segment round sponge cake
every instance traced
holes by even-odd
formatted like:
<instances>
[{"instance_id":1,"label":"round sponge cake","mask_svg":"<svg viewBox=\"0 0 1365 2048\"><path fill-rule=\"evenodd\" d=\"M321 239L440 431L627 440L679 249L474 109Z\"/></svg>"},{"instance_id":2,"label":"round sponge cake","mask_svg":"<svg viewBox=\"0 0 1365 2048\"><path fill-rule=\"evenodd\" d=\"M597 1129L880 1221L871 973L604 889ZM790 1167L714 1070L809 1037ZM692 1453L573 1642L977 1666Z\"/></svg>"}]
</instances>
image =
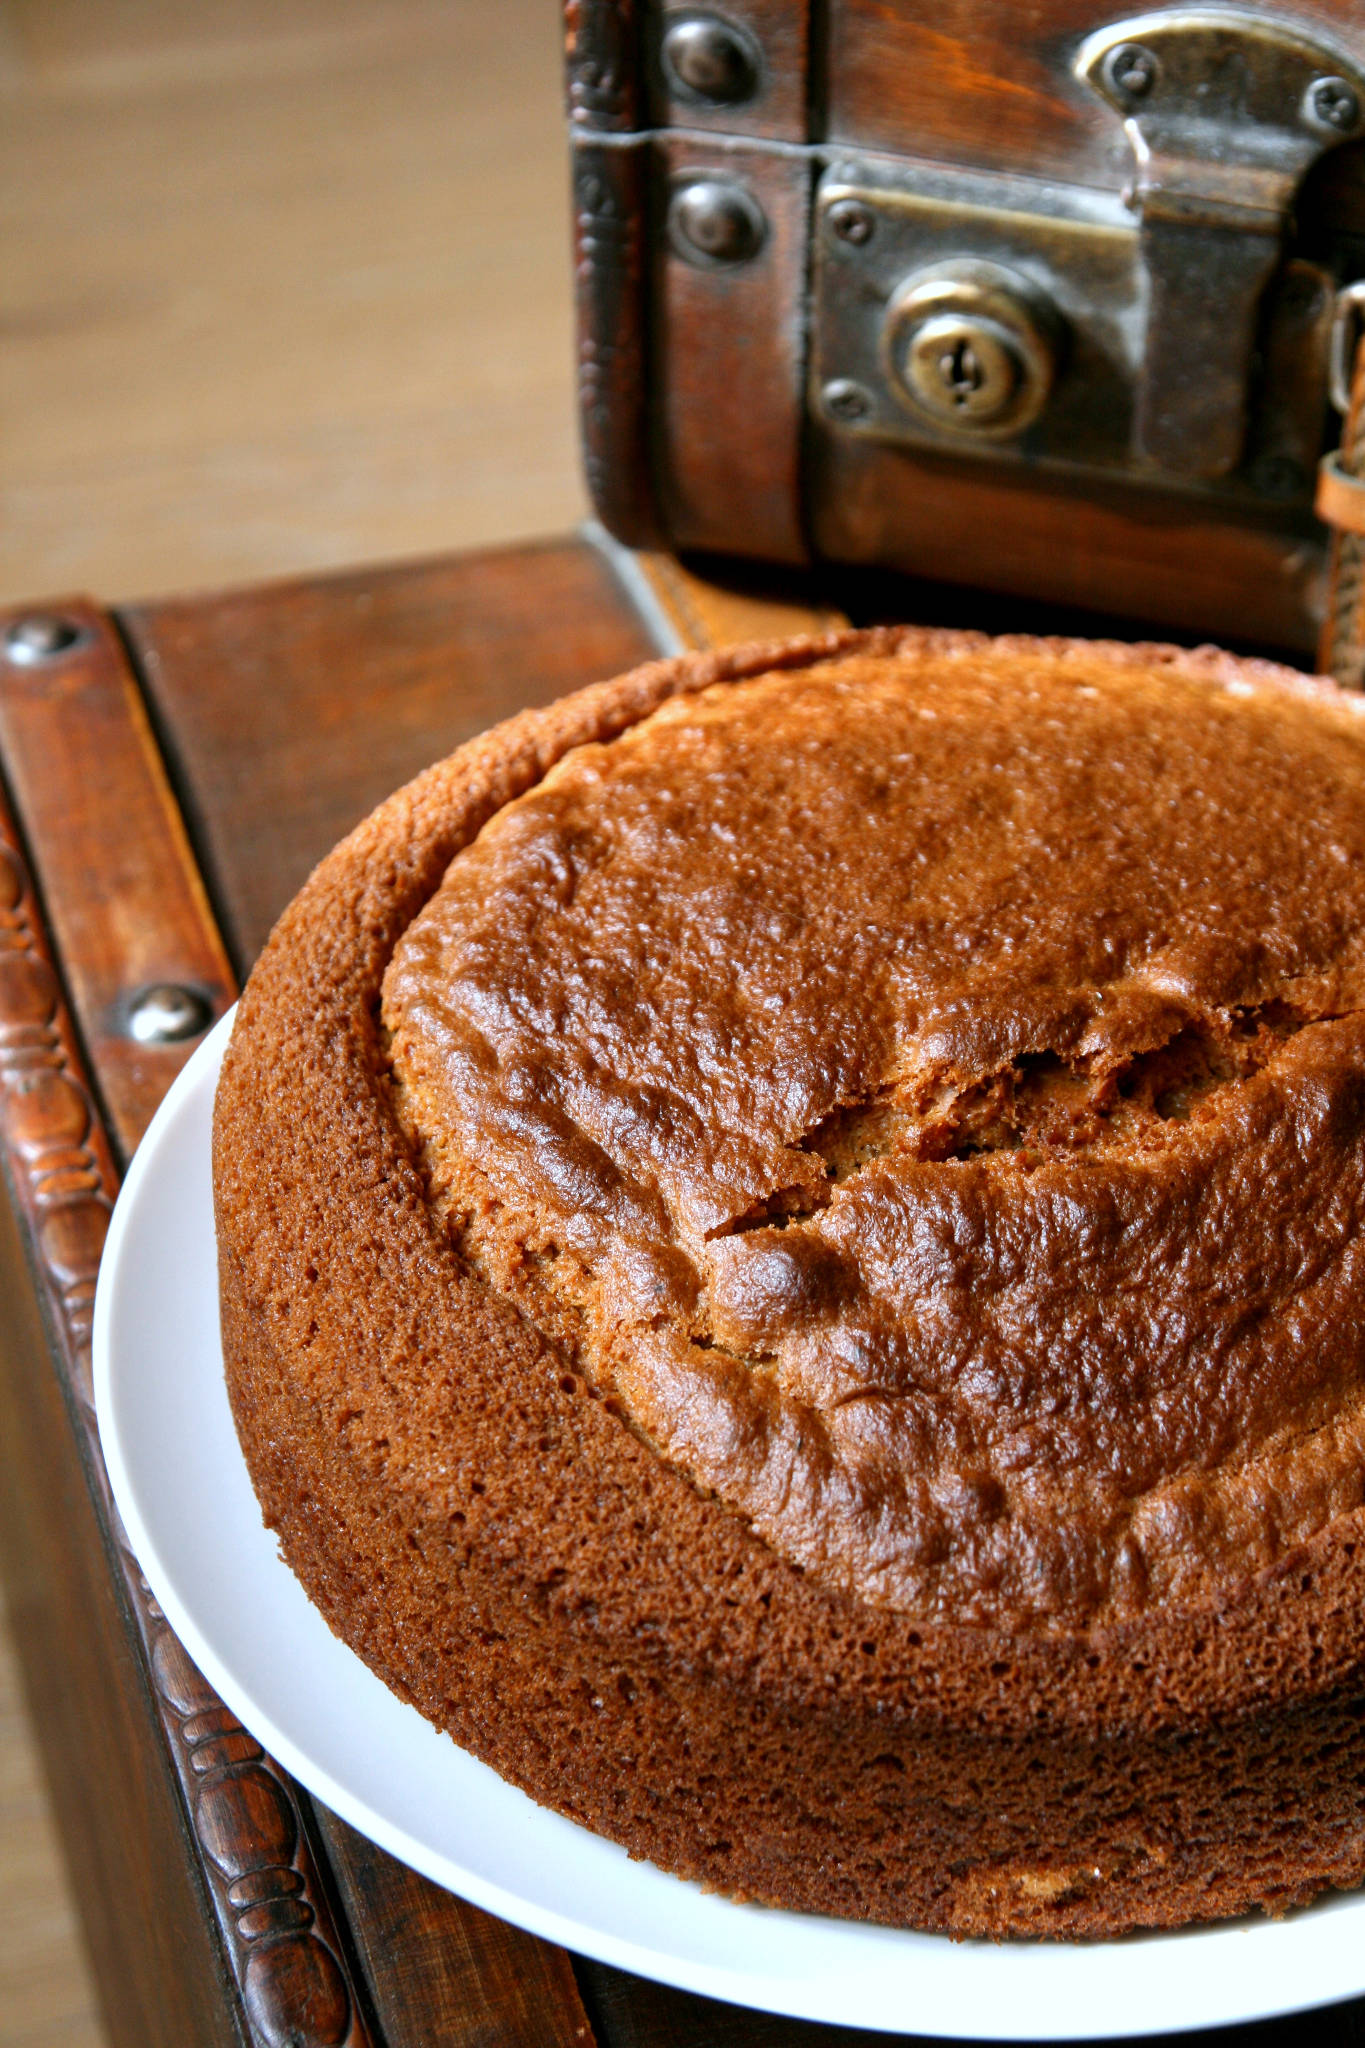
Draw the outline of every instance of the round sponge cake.
<instances>
[{"instance_id":1,"label":"round sponge cake","mask_svg":"<svg viewBox=\"0 0 1365 2048\"><path fill-rule=\"evenodd\" d=\"M1365 706L1327 684L1213 653L882 631L658 664L497 728L393 797L324 863L280 923L243 999L218 1098L215 1153L225 1356L240 1437L268 1522L331 1625L404 1697L536 1797L684 1875L772 1903L968 1933L1098 1934L1293 1904L1365 1874Z\"/></svg>"}]
</instances>

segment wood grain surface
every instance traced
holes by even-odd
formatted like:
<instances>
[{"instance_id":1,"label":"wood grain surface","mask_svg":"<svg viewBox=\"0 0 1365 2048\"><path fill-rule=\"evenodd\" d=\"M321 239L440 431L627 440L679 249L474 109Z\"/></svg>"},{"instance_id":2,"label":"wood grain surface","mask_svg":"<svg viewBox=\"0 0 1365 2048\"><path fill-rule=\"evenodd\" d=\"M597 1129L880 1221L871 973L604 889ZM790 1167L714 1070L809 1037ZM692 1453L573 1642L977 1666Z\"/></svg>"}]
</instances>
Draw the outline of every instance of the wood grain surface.
<instances>
[{"instance_id":1,"label":"wood grain surface","mask_svg":"<svg viewBox=\"0 0 1365 2048\"><path fill-rule=\"evenodd\" d=\"M458 557L408 568L265 586L209 599L132 608L123 614L221 919L240 966L249 967L277 916L319 858L381 799L429 763L502 717L650 658L656 647L603 558L582 539Z\"/></svg>"},{"instance_id":2,"label":"wood grain surface","mask_svg":"<svg viewBox=\"0 0 1365 2048\"><path fill-rule=\"evenodd\" d=\"M1113 5L1111 0L1049 0L1047 7L1021 6L1018 0L939 0L933 5L887 5L885 0L841 0L829 9L828 132L831 138L973 169L997 169L1119 188L1131 173L1129 145L1116 119L1057 57L1090 31L1147 10ZM1365 13L1360 0L1295 0L1294 6L1274 9L1309 33L1358 49ZM1353 149L1350 177L1358 210L1364 155Z\"/></svg>"},{"instance_id":3,"label":"wood grain surface","mask_svg":"<svg viewBox=\"0 0 1365 2048\"><path fill-rule=\"evenodd\" d=\"M804 410L804 312L810 196L810 170L800 158L776 157L737 144L727 149L719 169L747 189L767 223L761 245L749 261L728 267L687 262L656 231L650 396L656 426L656 485L665 515L664 530L674 548L712 549L778 563L804 563L807 553L802 526L800 456ZM673 133L660 146L659 175L675 188L716 173L717 156L702 140Z\"/></svg>"},{"instance_id":4,"label":"wood grain surface","mask_svg":"<svg viewBox=\"0 0 1365 2048\"><path fill-rule=\"evenodd\" d=\"M582 514L573 375L568 179L558 0L7 0L0 7L0 253L5 303L0 362L0 601L82 588L116 599L561 531Z\"/></svg>"},{"instance_id":5,"label":"wood grain surface","mask_svg":"<svg viewBox=\"0 0 1365 2048\"><path fill-rule=\"evenodd\" d=\"M94 1285L121 1168L196 1039L138 1048L120 1026L152 948L160 976L207 991L206 1022L235 992L118 637L107 618L72 607L73 646L33 665L0 665L0 748L21 809L0 805L0 1149L11 1201L4 1205L6 1322L0 1347L0 1396L7 1411L4 1564L11 1581L32 1590L15 1608L29 1691L43 1706L37 1720L111 2030L117 2042L230 2041L250 2026L263 2042L290 2041L294 2048L372 2048L364 2004L311 1849L308 1812L286 1777L218 1700L176 1641L129 1548L109 1493L94 1415L90 1349ZM9 1241L23 1236L35 1287L24 1286ZM61 917L52 921L40 905L35 870ZM24 1325L43 1311L47 1341ZM0 646L13 621L0 613Z\"/></svg>"},{"instance_id":6,"label":"wood grain surface","mask_svg":"<svg viewBox=\"0 0 1365 2048\"><path fill-rule=\"evenodd\" d=\"M28 1729L18 1663L10 1645L7 1617L0 1607L0 1841L9 1851L0 1856L0 1925L7 1931L0 1969L0 2039L7 2048L102 2048L104 2033L97 2015L95 1992L83 1951L72 1939L60 1845Z\"/></svg>"},{"instance_id":7,"label":"wood grain surface","mask_svg":"<svg viewBox=\"0 0 1365 2048\"><path fill-rule=\"evenodd\" d=\"M48 612L77 636L68 655L28 667L5 662L0 690L0 748L6 779L31 841L43 847L48 923L61 957L107 1115L125 1154L131 1154L157 1104L188 1056L186 1043L141 1043L128 1029L130 1005L147 989L172 983L202 999L206 1023L220 1015L234 996L233 974L216 930L137 685L118 634L107 615L83 600L67 600ZM2 636L21 612L0 616Z\"/></svg>"},{"instance_id":8,"label":"wood grain surface","mask_svg":"<svg viewBox=\"0 0 1365 2048\"><path fill-rule=\"evenodd\" d=\"M582 2002L571 1959L563 1949L536 1939L449 1895L388 1856L323 1807L316 1812L386 2042L397 2044L451 2041L486 2048L597 2048L598 2040Z\"/></svg>"}]
</instances>

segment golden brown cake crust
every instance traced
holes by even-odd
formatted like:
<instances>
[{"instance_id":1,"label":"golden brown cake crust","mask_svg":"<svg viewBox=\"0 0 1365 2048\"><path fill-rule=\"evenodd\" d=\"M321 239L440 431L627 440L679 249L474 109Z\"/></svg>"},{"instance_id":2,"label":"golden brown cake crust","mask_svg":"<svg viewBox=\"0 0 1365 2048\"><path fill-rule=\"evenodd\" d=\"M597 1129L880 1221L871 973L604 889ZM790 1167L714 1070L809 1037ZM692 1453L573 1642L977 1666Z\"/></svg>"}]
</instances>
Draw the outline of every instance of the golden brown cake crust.
<instances>
[{"instance_id":1,"label":"golden brown cake crust","mask_svg":"<svg viewBox=\"0 0 1365 2048\"><path fill-rule=\"evenodd\" d=\"M1359 1391L1360 1048L1354 1013L1362 865L1356 715L1330 687L1212 653L882 631L657 665L501 727L401 791L326 861L282 921L244 997L220 1092L214 1152L228 1383L253 1478L290 1561L335 1627L398 1690L534 1794L683 1873L783 1903L962 1931L1107 1932L1289 1902L1365 1874L1360 1458L1350 1439ZM570 974L537 1038L529 1078L466 1087L457 1121L420 1162L403 1119L427 1131L435 1081L414 1018L467 940L444 1020L463 1027L490 991L544 993L529 876L588 947L630 922L648 861L595 897L554 833L620 832L682 744L714 747L713 823L761 803L760 762L804 732L814 772L863 721L825 716L842 687L963 758L938 728L1000 708L943 833L970 848L927 874L916 944L886 976L886 892L828 906L808 887L795 941L780 876L700 863L758 990L745 1015L792 1021L736 1044L731 996L699 972L698 1032L731 1026L728 1058L713 1062L726 1143L687 1120L701 1085L667 1039L668 1095L609 1158L646 1158L653 1250L687 1256L703 1287L663 1265L667 1316L689 1350L728 1353L710 1414L580 1329L581 1284L512 1273L496 1217L460 1255L449 1229L469 1230L476 1118L493 1117L514 1180L507 1108L566 1102L563 1065L587 1044ZM770 1301L888 1346L900 1279L865 1250L904 1220L912 1186L973 1257L969 1354L982 1361L930 1476L931 1540L876 1555L867 1492L835 1507L810 1547L733 1421L759 1351L783 1352ZM1043 1301L1079 1245L1125 1301L1147 1244L1175 1325L1204 1309L1216 1333L1196 1413L1181 1410L1177 1330L1158 1331L1150 1380L1131 1382L1137 1308L1077 1336L1058 1311L1033 1316L1029 1400L1063 1387L1059 1346L1092 1363L1101 1397L1057 1430L1098 1482L1087 1497L1038 1435L1013 1465L998 1417L1010 1287L1022 1277ZM968 829L1006 784L1029 791L1023 894ZM827 787L802 841L825 865L857 821ZM1069 874L1049 851L1089 791L1105 822ZM647 1084L650 1034L620 1030L601 1069ZM821 1409L815 1350L793 1346L779 1395ZM531 1116L529 1215L565 1164ZM572 1119L599 1139L622 1097L588 1077ZM1202 841L1179 837L1215 775L1234 799ZM1180 1058L1101 1100L1095 1089L1176 1039ZM1155 780L1172 802L1172 842L1124 794ZM1181 1203L1197 1256L1183 1267L1152 1222ZM621 985L656 1012L668 990L664 955ZM389 993L402 1114L378 1017L381 983L400 945ZM614 1304L639 1321L642 1261L615 1280ZM1098 1187L1105 1229L1078 1240L1074 1213ZM1041 709L1027 736L1004 702L1023 689ZM860 802L875 810L876 749L862 748ZM873 1482L901 1455L873 1430ZM940 1394L910 1374L875 1398ZM1045 1543L1048 1505L1082 1540ZM1264 935L1255 957L1228 941L1233 923ZM1119 875L1117 922L1092 915L1096 903ZM582 1183L555 1218L595 1213ZM1269 831L1249 834L1242 815L1254 792ZM1202 717L1218 744L1181 746ZM867 1478L866 1433L845 1469ZM1129 1182L1162 1201L1122 1207Z\"/></svg>"},{"instance_id":2,"label":"golden brown cake crust","mask_svg":"<svg viewBox=\"0 0 1365 2048\"><path fill-rule=\"evenodd\" d=\"M913 659L863 653L674 700L613 744L581 748L486 826L400 941L384 985L403 1115L470 1256L559 1339L598 1389L618 1396L658 1450L735 1507L785 1556L872 1605L1011 1628L1115 1621L1271 1564L1362 1498L1364 1481L1365 731L1350 699L1335 716L1271 681L1116 663L1104 654L949 649Z\"/></svg>"}]
</instances>

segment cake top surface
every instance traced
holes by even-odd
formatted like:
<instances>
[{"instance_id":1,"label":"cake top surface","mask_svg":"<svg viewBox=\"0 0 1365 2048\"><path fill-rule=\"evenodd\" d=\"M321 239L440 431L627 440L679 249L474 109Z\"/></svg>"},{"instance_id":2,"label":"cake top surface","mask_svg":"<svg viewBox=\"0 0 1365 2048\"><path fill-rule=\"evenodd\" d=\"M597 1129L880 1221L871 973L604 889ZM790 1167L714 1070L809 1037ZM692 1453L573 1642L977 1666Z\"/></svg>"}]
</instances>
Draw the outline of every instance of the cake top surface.
<instances>
[{"instance_id":1,"label":"cake top surface","mask_svg":"<svg viewBox=\"0 0 1365 2048\"><path fill-rule=\"evenodd\" d=\"M676 698L608 744L583 745L491 818L399 941L384 987L398 1106L461 1255L525 1312L670 1464L726 1503L788 1561L877 1607L1020 1629L1081 1628L1208 1592L1275 1561L1361 1498L1365 1379L1365 1003L1365 732L1355 705L1266 675L1003 646L840 658Z\"/></svg>"}]
</instances>

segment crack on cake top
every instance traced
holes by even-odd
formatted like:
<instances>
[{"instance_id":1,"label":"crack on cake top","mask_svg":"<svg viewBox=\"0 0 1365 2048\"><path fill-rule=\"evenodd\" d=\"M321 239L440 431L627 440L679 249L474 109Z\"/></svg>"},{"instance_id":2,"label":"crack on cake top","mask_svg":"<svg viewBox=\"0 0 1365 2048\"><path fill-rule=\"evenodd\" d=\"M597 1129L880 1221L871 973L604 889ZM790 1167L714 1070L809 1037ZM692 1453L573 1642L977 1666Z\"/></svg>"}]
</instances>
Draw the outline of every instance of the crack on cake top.
<instances>
[{"instance_id":1,"label":"crack on cake top","mask_svg":"<svg viewBox=\"0 0 1365 2048\"><path fill-rule=\"evenodd\" d=\"M842 1187L869 1165L895 1155L936 1164L1004 1153L1018 1170L1028 1172L1059 1151L1086 1153L1170 1142L1169 1124L1184 1124L1216 1109L1221 1091L1253 1077L1305 1026L1351 1014L1344 1007L1298 1007L1280 995L1191 1020L1142 1053L1119 1059L1053 1050L1025 1052L995 1073L963 1080L940 1070L877 1089L821 1118L800 1141L800 1148L822 1159L831 1184ZM830 1194L785 1188L711 1235L784 1223L825 1206Z\"/></svg>"},{"instance_id":2,"label":"crack on cake top","mask_svg":"<svg viewBox=\"0 0 1365 2048\"><path fill-rule=\"evenodd\" d=\"M1336 1451L1306 1450L1355 1412L1365 1350L1365 1087L1357 1038L1365 983L1361 744L1271 690L1234 704L1195 679L1012 672L985 655L907 680L870 661L706 693L561 766L486 828L399 948L389 984L416 1127L439 1132L444 1187L462 1246L614 1396L661 1454L740 1511L788 1558L878 1603L1020 1626L1070 1626L1133 1611L1237 1557L1266 1566L1332 1510ZM1259 1491L1240 1477L1256 1461L1276 1478Z\"/></svg>"}]
</instances>

